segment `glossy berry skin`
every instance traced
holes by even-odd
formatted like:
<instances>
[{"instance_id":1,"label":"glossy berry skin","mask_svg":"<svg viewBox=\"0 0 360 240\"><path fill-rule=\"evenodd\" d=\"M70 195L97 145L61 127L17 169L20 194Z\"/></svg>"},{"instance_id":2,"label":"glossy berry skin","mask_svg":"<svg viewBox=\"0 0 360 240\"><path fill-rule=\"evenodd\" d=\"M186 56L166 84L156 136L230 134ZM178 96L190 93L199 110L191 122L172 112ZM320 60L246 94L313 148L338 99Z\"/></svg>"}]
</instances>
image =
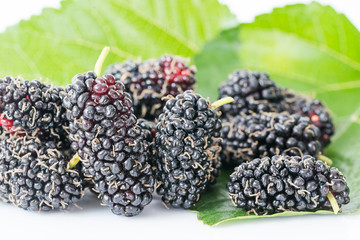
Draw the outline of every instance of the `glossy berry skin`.
<instances>
[{"instance_id":1,"label":"glossy berry skin","mask_svg":"<svg viewBox=\"0 0 360 240\"><path fill-rule=\"evenodd\" d=\"M140 118L137 123L143 130L147 130L148 131L144 131L146 135L146 139L150 142L154 141L156 133L156 123L154 121L150 121L145 119ZM150 132L150 136L149 134Z\"/></svg>"},{"instance_id":2,"label":"glossy berry skin","mask_svg":"<svg viewBox=\"0 0 360 240\"><path fill-rule=\"evenodd\" d=\"M282 155L299 156L308 154L316 157L321 152L322 148L319 141L320 135L320 131L316 126L312 125L307 117L303 117L299 115L290 115L283 113L265 113L261 114L238 116L228 121L223 120L223 127L221 130L221 136L223 139L222 145L223 149L222 154L224 160L227 165L234 167L245 161L250 161L253 159L267 156Z\"/></svg>"},{"instance_id":3,"label":"glossy berry skin","mask_svg":"<svg viewBox=\"0 0 360 240\"><path fill-rule=\"evenodd\" d=\"M40 138L56 142L63 145L63 147L67 147L67 134L66 129L68 126L68 122L65 117L65 110L62 106L62 99L65 92L61 87L54 87L50 85L47 85L36 80L30 81L19 79L8 76L3 79L0 79L0 110L1 120L0 124L3 131L10 131L13 133L35 135Z\"/></svg>"},{"instance_id":4,"label":"glossy berry skin","mask_svg":"<svg viewBox=\"0 0 360 240\"><path fill-rule=\"evenodd\" d=\"M139 118L143 118L154 121L160 114L166 101L161 100L168 95L175 96L187 90L193 89L195 82L195 67L189 67L181 57L169 55L165 55L157 59L151 59L143 62L139 62L128 60L122 63L117 63L109 66L105 73L111 74L118 80L122 81L126 87L126 91L129 92L132 98L135 115Z\"/></svg>"},{"instance_id":5,"label":"glossy berry skin","mask_svg":"<svg viewBox=\"0 0 360 240\"><path fill-rule=\"evenodd\" d=\"M113 213L128 216L134 216L139 214L147 204L151 203L154 184L154 179L148 152L148 143L145 139L145 135L142 128L136 124L137 120L133 113L131 97L126 93L123 84L111 75L106 75L98 78L94 72L88 72L83 74L77 74L72 80L72 84L66 87L66 96L62 104L67 110L66 115L70 122L70 137L72 149L78 153L82 162L85 179L93 185L93 190L98 193L104 205L109 206Z\"/></svg>"},{"instance_id":6,"label":"glossy berry skin","mask_svg":"<svg viewBox=\"0 0 360 240\"><path fill-rule=\"evenodd\" d=\"M230 176L230 180L227 184L227 188L234 205L250 212L257 214L269 214L286 211L306 211L331 210L332 208L327 196L331 192L340 207L350 202L349 191L345 178L341 172L335 167L330 167L322 161L310 156L306 155L302 157L296 156L282 156L276 155L272 157L257 158L249 162L240 164Z\"/></svg>"},{"instance_id":7,"label":"glossy berry skin","mask_svg":"<svg viewBox=\"0 0 360 240\"><path fill-rule=\"evenodd\" d=\"M199 200L201 195L211 183L214 183L218 175L221 164L219 154L221 147L219 143L221 141L220 137L221 121L216 110L212 109L208 100L190 91L186 91L182 94L178 94L175 98L171 98L166 102L163 113L159 116L155 141L156 150L155 165L157 169L157 178L159 185L157 189L157 193L162 196L162 201L174 207L189 208L195 205Z\"/></svg>"},{"instance_id":8,"label":"glossy berry skin","mask_svg":"<svg viewBox=\"0 0 360 240\"><path fill-rule=\"evenodd\" d=\"M324 147L330 144L330 138L334 133L334 125L332 121L331 115L329 111L326 107L320 100L316 99L312 99L296 93L287 89L283 89L283 94L286 102L289 106L289 112L293 114L297 114L305 116L308 116L312 124L319 128L321 133L320 141L323 146Z\"/></svg>"},{"instance_id":9,"label":"glossy berry skin","mask_svg":"<svg viewBox=\"0 0 360 240\"><path fill-rule=\"evenodd\" d=\"M70 205L77 202L83 195L84 183L78 166L69 170L68 163L72 156L71 152L58 149L55 142L49 141L42 142L39 138L28 136L17 136L13 134L3 134L0 143L0 197L3 201L8 202L26 210L35 211L45 211L57 209L65 209Z\"/></svg>"},{"instance_id":10,"label":"glossy berry skin","mask_svg":"<svg viewBox=\"0 0 360 240\"><path fill-rule=\"evenodd\" d=\"M221 107L222 115L224 117L233 117L242 114L249 114L267 112L281 112L287 110L287 105L285 104L283 95L280 88L273 82L266 73L261 73L256 71L242 70L236 70L231 74L229 75L228 80L219 87L219 99L230 96L234 99L234 101Z\"/></svg>"}]
</instances>

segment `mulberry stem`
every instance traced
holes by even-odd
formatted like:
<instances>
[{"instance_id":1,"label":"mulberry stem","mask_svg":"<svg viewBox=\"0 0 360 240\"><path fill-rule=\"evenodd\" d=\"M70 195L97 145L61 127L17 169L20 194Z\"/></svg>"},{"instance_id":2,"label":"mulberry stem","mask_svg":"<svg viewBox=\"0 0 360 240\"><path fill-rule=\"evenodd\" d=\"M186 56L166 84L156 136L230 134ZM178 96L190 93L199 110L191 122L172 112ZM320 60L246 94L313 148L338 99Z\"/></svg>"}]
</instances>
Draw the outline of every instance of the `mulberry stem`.
<instances>
[{"instance_id":1,"label":"mulberry stem","mask_svg":"<svg viewBox=\"0 0 360 240\"><path fill-rule=\"evenodd\" d=\"M318 160L319 159L326 163L330 166L333 164L332 160L329 158L321 154L318 156Z\"/></svg>"},{"instance_id":2,"label":"mulberry stem","mask_svg":"<svg viewBox=\"0 0 360 240\"><path fill-rule=\"evenodd\" d=\"M94 70L97 76L100 76L102 67L105 60L110 51L110 47L106 47L108 46L104 47L95 65Z\"/></svg>"},{"instance_id":3,"label":"mulberry stem","mask_svg":"<svg viewBox=\"0 0 360 240\"><path fill-rule=\"evenodd\" d=\"M76 153L69 162L68 164L68 168L71 169L75 167L78 163L80 160L80 155L79 157L78 153Z\"/></svg>"},{"instance_id":4,"label":"mulberry stem","mask_svg":"<svg viewBox=\"0 0 360 240\"><path fill-rule=\"evenodd\" d=\"M336 215L338 213L340 209L338 204L334 196L330 191L327 195L327 197L333 209L333 211Z\"/></svg>"},{"instance_id":5,"label":"mulberry stem","mask_svg":"<svg viewBox=\"0 0 360 240\"><path fill-rule=\"evenodd\" d=\"M220 99L211 104L211 108L214 109L218 108L226 104L233 102L235 100L231 97L227 97Z\"/></svg>"}]
</instances>

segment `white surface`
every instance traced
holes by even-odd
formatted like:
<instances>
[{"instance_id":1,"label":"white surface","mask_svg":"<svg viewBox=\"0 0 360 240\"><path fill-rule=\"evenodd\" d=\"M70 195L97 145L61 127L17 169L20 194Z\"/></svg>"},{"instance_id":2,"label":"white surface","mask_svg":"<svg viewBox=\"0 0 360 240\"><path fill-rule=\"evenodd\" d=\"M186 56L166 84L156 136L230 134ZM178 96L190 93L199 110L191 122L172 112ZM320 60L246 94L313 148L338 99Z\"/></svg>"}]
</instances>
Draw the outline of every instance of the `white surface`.
<instances>
[{"instance_id":1,"label":"white surface","mask_svg":"<svg viewBox=\"0 0 360 240\"><path fill-rule=\"evenodd\" d=\"M313 216L274 218L227 223L214 227L207 226L196 219L196 214L185 210L177 209L165 209L157 197L138 217L128 218L114 215L106 207L99 207L95 195L88 193L80 204L83 210L73 207L64 213L60 212L36 213L28 212L16 207L12 207L4 203L0 203L0 230L0 235L5 231L11 233L16 233L16 239L63 239L67 235L71 240L78 236L82 239L112 240L110 239L125 240L141 239L148 240L155 239L178 240L192 240L196 237L200 240L218 239L235 240L273 239L302 240L310 240L314 239L329 240L360 239L354 234L359 234L357 228L360 222L359 215Z\"/></svg>"},{"instance_id":2,"label":"white surface","mask_svg":"<svg viewBox=\"0 0 360 240\"><path fill-rule=\"evenodd\" d=\"M188 211L176 209L165 209L157 196L139 217L127 218L112 214L107 208L99 206L99 202L93 194L88 193L84 199L78 203L84 210L73 207L66 212L38 213L28 212L4 203L0 203L0 239L25 239L95 239L99 240L122 239L180 239L184 240L197 238L206 239L299 239L303 240L310 239L322 239L326 240L339 239L360 239L360 234L358 228L360 224L360 214L351 215L323 216L309 216L274 218L228 223L215 227L209 227L196 219L196 214ZM59 0L0 0L0 32L8 26L15 24L21 19L25 19L34 14L39 14L42 7L59 7ZM237 14L239 20L243 22L250 22L258 14L271 11L272 7L277 7L296 2L311 2L309 1L261 0L240 1L222 0L230 6L233 13ZM360 30L359 1L355 0L328 1L322 0L320 2L326 4L330 3L335 9L346 14Z\"/></svg>"}]
</instances>

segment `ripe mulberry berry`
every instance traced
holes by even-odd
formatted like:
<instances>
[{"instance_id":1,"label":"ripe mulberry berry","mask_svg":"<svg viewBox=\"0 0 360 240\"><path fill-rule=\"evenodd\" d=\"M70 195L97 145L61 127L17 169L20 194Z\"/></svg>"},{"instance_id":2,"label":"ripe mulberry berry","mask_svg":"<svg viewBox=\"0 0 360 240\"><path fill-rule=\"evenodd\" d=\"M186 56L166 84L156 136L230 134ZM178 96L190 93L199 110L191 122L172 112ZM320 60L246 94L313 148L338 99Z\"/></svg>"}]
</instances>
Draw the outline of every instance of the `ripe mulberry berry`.
<instances>
[{"instance_id":1,"label":"ripe mulberry berry","mask_svg":"<svg viewBox=\"0 0 360 240\"><path fill-rule=\"evenodd\" d=\"M195 67L189 67L185 62L185 60L177 56L165 55L160 58L155 60L151 59L140 63L130 60L126 61L123 63L117 63L108 67L106 73L114 76L117 80L121 80L132 97L134 110L137 117L145 118L153 121L161 112L165 103L162 98L170 94L170 95L175 96L187 90L192 90L195 83Z\"/></svg>"},{"instance_id":2,"label":"ripe mulberry berry","mask_svg":"<svg viewBox=\"0 0 360 240\"><path fill-rule=\"evenodd\" d=\"M94 184L94 191L98 192L104 204L112 209L112 213L128 216L133 216L139 214L145 206L151 202L154 185L154 179L148 152L148 143L144 138L143 129L136 124L137 120L133 112L131 97L126 92L123 84L111 75L106 75L98 78L94 72L88 72L83 74L78 74L72 79L72 83L66 87L66 95L63 104L67 110L66 115L70 122L69 128L70 132L71 147L78 153L83 166L83 172L87 180Z\"/></svg>"},{"instance_id":3,"label":"ripe mulberry berry","mask_svg":"<svg viewBox=\"0 0 360 240\"><path fill-rule=\"evenodd\" d=\"M163 113L159 116L155 141L156 147L156 156L157 178L159 185L157 189L157 193L162 196L162 201L175 207L189 208L197 203L202 193L206 190L210 183L214 182L218 174L221 163L219 153L221 151L220 138L221 121L216 110L212 109L209 101L199 95L189 90L170 99L165 104Z\"/></svg>"},{"instance_id":4,"label":"ripe mulberry berry","mask_svg":"<svg viewBox=\"0 0 360 240\"><path fill-rule=\"evenodd\" d=\"M265 157L261 159L257 158L250 162L240 164L230 176L230 180L227 185L227 188L234 205L248 211L257 214L275 213L285 211L306 211L329 210L332 208L337 212L330 200L334 197L339 207L350 202L349 191L344 175L336 168L330 167L322 161L307 155L302 158L298 156L280 156L276 155L271 158Z\"/></svg>"},{"instance_id":5,"label":"ripe mulberry berry","mask_svg":"<svg viewBox=\"0 0 360 240\"><path fill-rule=\"evenodd\" d=\"M30 81L22 81L17 78L7 77L0 79L0 110L1 120L0 124L5 131L18 131L19 133L23 132L30 135L35 135L40 138L61 143L66 147L67 135L66 129L68 125L68 123L65 118L65 110L62 106L62 98L65 92L62 88L44 84L36 80Z\"/></svg>"},{"instance_id":6,"label":"ripe mulberry berry","mask_svg":"<svg viewBox=\"0 0 360 240\"><path fill-rule=\"evenodd\" d=\"M148 131L144 131L146 136L145 139L147 139L148 142L152 142L155 138L156 132L156 124L155 122L140 118L139 120L138 118L138 124L143 130L147 130Z\"/></svg>"},{"instance_id":7,"label":"ripe mulberry berry","mask_svg":"<svg viewBox=\"0 0 360 240\"><path fill-rule=\"evenodd\" d=\"M319 141L320 133L319 129L315 126L311 124L308 118L297 115L291 115L275 113L266 113L262 114L238 116L230 120L223 120L223 127L221 130L221 137L223 138L222 147L223 147L222 156L227 165L236 166L245 161L250 161L255 158L285 154L291 156L310 155L315 156L319 155L322 149Z\"/></svg>"},{"instance_id":8,"label":"ripe mulberry berry","mask_svg":"<svg viewBox=\"0 0 360 240\"><path fill-rule=\"evenodd\" d=\"M71 152L58 149L54 141L41 142L39 138L28 136L16 136L12 134L3 134L0 144L0 197L3 201L11 203L23 209L34 211L45 211L55 209L66 209L69 204L75 203L83 196L83 181L77 165L75 168L70 169L69 162L71 158Z\"/></svg>"},{"instance_id":9,"label":"ripe mulberry berry","mask_svg":"<svg viewBox=\"0 0 360 240\"><path fill-rule=\"evenodd\" d=\"M236 116L242 113L247 114L267 112L281 112L287 110L287 104L285 103L281 88L276 85L269 77L266 73L260 73L256 71L240 70L236 70L231 74L230 74L227 81L220 86L219 91L219 99L229 96L233 98L234 101L221 107L222 112L224 117L229 116Z\"/></svg>"},{"instance_id":10,"label":"ripe mulberry berry","mask_svg":"<svg viewBox=\"0 0 360 240\"><path fill-rule=\"evenodd\" d=\"M303 115L309 117L312 124L319 128L321 133L320 141L323 146L327 146L330 142L330 138L334 133L334 126L332 122L331 116L329 111L321 101L316 99L311 99L296 93L287 89L284 89L283 93L285 100L290 107L290 113Z\"/></svg>"}]
</instances>

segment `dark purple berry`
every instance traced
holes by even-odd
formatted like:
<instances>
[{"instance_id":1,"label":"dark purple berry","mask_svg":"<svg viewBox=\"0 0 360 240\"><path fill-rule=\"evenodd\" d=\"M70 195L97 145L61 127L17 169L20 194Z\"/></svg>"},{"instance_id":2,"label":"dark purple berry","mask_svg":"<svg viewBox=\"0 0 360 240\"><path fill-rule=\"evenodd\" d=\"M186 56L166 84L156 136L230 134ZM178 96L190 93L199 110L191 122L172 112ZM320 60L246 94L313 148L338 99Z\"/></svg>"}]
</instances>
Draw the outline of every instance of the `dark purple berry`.
<instances>
[{"instance_id":1,"label":"dark purple berry","mask_svg":"<svg viewBox=\"0 0 360 240\"><path fill-rule=\"evenodd\" d=\"M30 136L18 136L10 133L3 134L0 143L0 198L5 201L27 210L36 211L44 211L56 209L66 209L69 204L75 203L83 196L84 182L80 172L80 164L70 169L69 163L73 153L72 151L59 149L54 141L41 141L39 138Z\"/></svg>"},{"instance_id":2,"label":"dark purple berry","mask_svg":"<svg viewBox=\"0 0 360 240\"><path fill-rule=\"evenodd\" d=\"M122 81L128 91L132 97L135 115L140 118L145 118L153 121L160 114L165 103L166 102L161 99L169 95L175 96L187 90L193 89L193 85L195 84L195 67L189 67L185 62L185 60L177 56L165 55L158 59L152 59L141 62L137 62L130 60L128 60L122 63L117 63L108 67L106 73L111 74L118 80Z\"/></svg>"},{"instance_id":3,"label":"dark purple berry","mask_svg":"<svg viewBox=\"0 0 360 240\"><path fill-rule=\"evenodd\" d=\"M308 155L302 157L296 156L283 156L275 155L271 157L257 158L251 161L240 164L230 176L230 180L227 184L227 188L234 205L250 212L257 214L269 214L286 211L306 211L329 210L333 209L327 196L330 192L333 195L339 207L350 202L349 191L345 178L341 172L336 168L330 167L322 161Z\"/></svg>"},{"instance_id":4,"label":"dark purple berry","mask_svg":"<svg viewBox=\"0 0 360 240\"><path fill-rule=\"evenodd\" d=\"M219 169L221 165L219 153L221 152L220 139L221 120L219 118L217 110L212 109L208 100L190 91L186 91L174 98L170 98L166 103L164 107L164 112L158 117L157 130L155 139L156 149L155 163L157 178L159 185L157 191L162 197L163 202L174 207L189 208L195 205L199 200L201 195L208 187L212 183L214 183L219 173Z\"/></svg>"},{"instance_id":5,"label":"dark purple berry","mask_svg":"<svg viewBox=\"0 0 360 240\"><path fill-rule=\"evenodd\" d=\"M83 166L82 170L85 177L102 199L103 204L111 208L113 213L128 216L134 216L138 214L151 202L155 181L153 175L149 150L150 145L146 138L151 135L150 131L141 128L137 123L137 119L133 113L132 102L129 94L125 92L125 88L122 82L117 80L111 75L106 75L98 78L94 72L88 72L83 74L77 74L72 80L72 84L66 87L66 95L64 99L64 105L67 110L66 115L70 122L70 133L71 147L79 154Z\"/></svg>"},{"instance_id":6,"label":"dark purple berry","mask_svg":"<svg viewBox=\"0 0 360 240\"><path fill-rule=\"evenodd\" d=\"M329 110L326 107L320 100L314 99L309 98L296 93L287 89L283 89L283 93L285 100L289 106L290 113L297 114L309 117L311 123L320 129L321 133L320 141L323 146L327 146L330 142L330 138L334 133L334 127Z\"/></svg>"},{"instance_id":7,"label":"dark purple berry","mask_svg":"<svg viewBox=\"0 0 360 240\"><path fill-rule=\"evenodd\" d=\"M36 80L30 81L18 79L8 76L3 79L0 79L0 125L2 126L1 130L4 131L19 135L33 135L42 139L57 142L58 146L64 147L68 147L67 137L68 135L66 131L69 124L65 117L65 110L62 106L62 102L65 91L60 87L55 87L48 85Z\"/></svg>"},{"instance_id":8,"label":"dark purple berry","mask_svg":"<svg viewBox=\"0 0 360 240\"><path fill-rule=\"evenodd\" d=\"M273 82L266 73L261 73L256 71L242 70L236 70L231 74L229 75L228 80L219 87L219 99L226 97L232 97L234 101L221 107L223 117L233 117L242 114L249 114L267 112L281 112L287 110L287 105L285 104L283 95L280 87Z\"/></svg>"},{"instance_id":9,"label":"dark purple berry","mask_svg":"<svg viewBox=\"0 0 360 240\"><path fill-rule=\"evenodd\" d=\"M221 130L221 136L223 139L222 145L223 149L222 154L225 163L231 166L236 166L245 161L250 161L255 158L265 157L266 156L271 157L275 155L285 155L296 156L307 155L318 156L321 152L322 148L319 141L320 135L320 131L316 126L312 125L307 117L302 117L298 115L290 115L283 113L262 113L264 114L244 115L240 115L229 120L223 118L223 127Z\"/></svg>"}]
</instances>

